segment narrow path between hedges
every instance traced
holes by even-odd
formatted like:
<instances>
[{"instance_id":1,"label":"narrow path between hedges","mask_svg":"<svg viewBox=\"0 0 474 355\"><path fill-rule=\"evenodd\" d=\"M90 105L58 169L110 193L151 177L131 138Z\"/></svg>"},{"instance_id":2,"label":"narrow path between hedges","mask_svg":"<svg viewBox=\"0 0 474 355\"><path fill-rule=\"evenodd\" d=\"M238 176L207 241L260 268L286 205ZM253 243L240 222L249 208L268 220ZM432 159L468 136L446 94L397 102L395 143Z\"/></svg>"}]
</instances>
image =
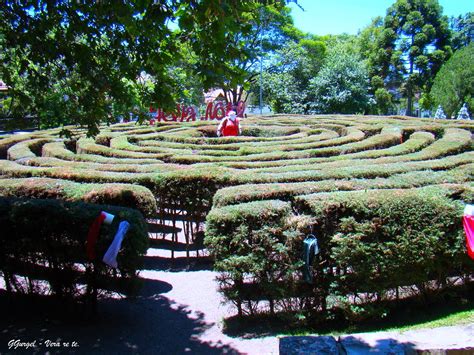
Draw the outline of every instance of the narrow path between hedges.
<instances>
[{"instance_id":1,"label":"narrow path between hedges","mask_svg":"<svg viewBox=\"0 0 474 355\"><path fill-rule=\"evenodd\" d=\"M12 349L8 349L8 343L15 339L24 342L36 342L36 353L53 352L63 352L81 354L102 354L106 353L125 354L279 354L279 339L274 336L265 336L257 338L231 337L223 333L223 318L235 315L235 310L224 304L221 295L217 292L216 272L212 271L212 265L201 249L197 258L195 250L187 261L180 236L175 244L163 242L161 237L151 235L155 240L148 252L140 275L143 280L143 287L136 299L109 298L99 301L99 317L94 320L87 320L80 314L72 312L48 298L41 298L34 302L25 302L21 298L9 299L0 290L0 308L2 312L0 319L0 354L17 353ZM359 334L354 337L335 338L340 342L349 342L354 349L373 351L393 350L400 346L413 345L420 349L459 349L474 348L474 324L463 326L421 330L402 333L388 332ZM314 337L306 338L298 337L291 346L293 350L299 349L303 353L311 352L317 342ZM171 246L176 250L171 260ZM52 348L56 344L61 344L59 348ZM70 347L76 341L77 347ZM69 344L67 350L63 344ZM156 239L162 240L159 244Z\"/></svg>"},{"instance_id":2,"label":"narrow path between hedges","mask_svg":"<svg viewBox=\"0 0 474 355\"><path fill-rule=\"evenodd\" d=\"M208 350L215 349L222 353L278 354L278 337L270 336L250 339L240 338L233 338L223 333L223 319L235 315L235 310L229 305L224 304L223 298L218 291L218 284L216 280L218 273L212 270L212 263L201 243L191 243L189 257L187 257L186 246L186 238L183 230L184 224L179 224L172 226L172 221L165 221L167 226L160 225L158 221L153 221L156 225L150 224L149 229L157 233L150 233L151 245L145 259L144 268L139 275L146 281L140 299L144 306L151 300L162 297L169 305L170 309L179 312L185 313L188 319L198 323L190 337L193 342L209 348ZM157 289L164 292L157 293L154 286L155 282L167 284L166 289ZM170 341L178 342L187 340L178 338ZM197 349L189 347L191 353L195 353ZM175 328L182 328L178 323Z\"/></svg>"},{"instance_id":3,"label":"narrow path between hedges","mask_svg":"<svg viewBox=\"0 0 474 355\"><path fill-rule=\"evenodd\" d=\"M168 226L159 233L150 233L151 245L145 258L144 267L139 273L144 285L135 299L125 299L118 297L108 298L99 300L97 319L89 320L81 313L58 304L49 297L40 297L33 301L20 297L8 298L0 285L0 354L15 353L14 349L9 349L8 345L11 341L18 340L22 343L35 343L37 353L44 353L53 349L63 352L83 354L182 354L186 353L197 354L278 354L278 338L269 336L255 339L233 338L223 334L223 318L234 315L230 307L222 304L222 296L217 292L216 272L212 271L212 265L204 250L191 251L187 260L183 231L178 231L177 240L171 242L173 229ZM62 343L77 343L78 347L64 349ZM50 347L60 343L59 349Z\"/></svg>"}]
</instances>

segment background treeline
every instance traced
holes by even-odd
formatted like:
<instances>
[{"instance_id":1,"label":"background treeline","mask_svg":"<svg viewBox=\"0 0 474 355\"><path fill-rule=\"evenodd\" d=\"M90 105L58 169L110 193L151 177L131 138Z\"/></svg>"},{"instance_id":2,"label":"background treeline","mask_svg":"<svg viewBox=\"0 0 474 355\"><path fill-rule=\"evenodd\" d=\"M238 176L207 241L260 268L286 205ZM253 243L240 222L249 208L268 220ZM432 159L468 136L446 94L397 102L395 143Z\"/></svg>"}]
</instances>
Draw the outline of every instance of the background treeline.
<instances>
[{"instance_id":1,"label":"background treeline","mask_svg":"<svg viewBox=\"0 0 474 355\"><path fill-rule=\"evenodd\" d=\"M243 100L253 105L259 104L260 88L263 88L263 101L278 113L365 113L388 114L404 109L409 116L417 109L433 109L442 104L449 118L466 102L471 112L473 105L473 46L469 45L474 37L474 13L468 13L452 18L445 17L437 0L397 0L387 11L385 17L376 18L356 35L319 36L303 33L295 27L286 1L263 2L257 1L238 2L213 0L193 2L175 0L164 3L146 0L139 3L117 3L37 2L6 1L0 10L0 79L6 83L8 90L1 103L0 114L4 117L23 118L28 115L37 118L41 128L73 123L88 126L90 133L97 133L98 122L111 122L132 112L143 119L151 105L173 110L177 102L196 105L203 104L203 92L212 88L223 89L227 101Z\"/></svg>"},{"instance_id":2,"label":"background treeline","mask_svg":"<svg viewBox=\"0 0 474 355\"><path fill-rule=\"evenodd\" d=\"M408 115L416 115L416 109L435 110L438 105L442 105L448 117L455 115L466 101L471 111L473 107L474 49L471 43L474 37L474 14L470 13L450 18L443 15L442 8L437 1L412 0L408 1L397 1L388 9L385 17L376 18L356 35L337 35L317 36L298 32L296 39L287 40L282 47L265 57L266 69L263 75L264 100L277 113L355 113L390 114L399 113L402 109ZM259 82L254 87L254 98L258 98Z\"/></svg>"}]
</instances>

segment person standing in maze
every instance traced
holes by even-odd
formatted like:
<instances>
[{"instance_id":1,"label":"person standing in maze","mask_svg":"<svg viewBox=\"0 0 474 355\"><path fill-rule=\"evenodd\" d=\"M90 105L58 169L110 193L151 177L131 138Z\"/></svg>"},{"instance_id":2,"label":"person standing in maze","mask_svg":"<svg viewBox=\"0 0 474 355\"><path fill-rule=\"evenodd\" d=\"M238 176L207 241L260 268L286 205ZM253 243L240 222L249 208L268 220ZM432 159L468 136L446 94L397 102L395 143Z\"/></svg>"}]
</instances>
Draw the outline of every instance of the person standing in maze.
<instances>
[{"instance_id":1,"label":"person standing in maze","mask_svg":"<svg viewBox=\"0 0 474 355\"><path fill-rule=\"evenodd\" d=\"M227 115L222 119L217 129L217 136L225 136L223 137L230 136L237 136L241 134L241 129L240 122L237 116L235 111L229 111Z\"/></svg>"}]
</instances>

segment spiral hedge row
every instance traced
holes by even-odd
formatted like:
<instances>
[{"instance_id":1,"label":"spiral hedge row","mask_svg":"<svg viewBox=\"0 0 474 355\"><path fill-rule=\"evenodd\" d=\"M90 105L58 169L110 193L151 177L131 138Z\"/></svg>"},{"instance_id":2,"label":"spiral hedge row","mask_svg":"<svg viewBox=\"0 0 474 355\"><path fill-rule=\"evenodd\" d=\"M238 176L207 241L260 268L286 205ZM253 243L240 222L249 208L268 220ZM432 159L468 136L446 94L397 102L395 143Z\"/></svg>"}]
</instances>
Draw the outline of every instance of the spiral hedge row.
<instances>
[{"instance_id":1,"label":"spiral hedge row","mask_svg":"<svg viewBox=\"0 0 474 355\"><path fill-rule=\"evenodd\" d=\"M473 264L466 258L461 220L463 205L473 201L474 154L472 137L474 122L467 121L419 119L404 117L351 116L267 116L243 120L243 136L223 138L215 137L216 123L203 121L188 123L168 122L150 126L131 123L104 126L95 138L87 138L83 130L72 128L73 139L60 138L58 129L0 137L0 196L56 199L116 205L137 209L145 216L192 222L193 233L205 227L201 224L206 219L206 245L214 259L222 291L237 307L240 314L269 310L273 312L303 310L320 315L343 309L353 315L356 309L366 311L388 300L445 288L459 278L466 280L472 275ZM303 278L303 239L312 231L316 235L321 252L311 261L311 282Z\"/></svg>"}]
</instances>

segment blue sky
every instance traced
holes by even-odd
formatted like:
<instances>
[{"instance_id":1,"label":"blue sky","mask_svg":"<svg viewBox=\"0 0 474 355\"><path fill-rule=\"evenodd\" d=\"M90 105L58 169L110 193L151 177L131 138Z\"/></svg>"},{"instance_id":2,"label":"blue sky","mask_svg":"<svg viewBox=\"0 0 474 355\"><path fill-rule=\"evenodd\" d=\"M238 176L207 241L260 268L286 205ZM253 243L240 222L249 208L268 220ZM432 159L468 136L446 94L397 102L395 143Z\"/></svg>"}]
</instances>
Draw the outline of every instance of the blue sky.
<instances>
[{"instance_id":1,"label":"blue sky","mask_svg":"<svg viewBox=\"0 0 474 355\"><path fill-rule=\"evenodd\" d=\"M298 3L304 8L304 12L297 6L293 3L290 4L295 25L298 29L318 35L347 33L350 34L356 34L361 29L370 24L371 19L377 16L384 16L387 8L393 4L396 0L298 0ZM469 12L474 12L474 0L438 0L443 9L443 14L449 16L457 16Z\"/></svg>"}]
</instances>

